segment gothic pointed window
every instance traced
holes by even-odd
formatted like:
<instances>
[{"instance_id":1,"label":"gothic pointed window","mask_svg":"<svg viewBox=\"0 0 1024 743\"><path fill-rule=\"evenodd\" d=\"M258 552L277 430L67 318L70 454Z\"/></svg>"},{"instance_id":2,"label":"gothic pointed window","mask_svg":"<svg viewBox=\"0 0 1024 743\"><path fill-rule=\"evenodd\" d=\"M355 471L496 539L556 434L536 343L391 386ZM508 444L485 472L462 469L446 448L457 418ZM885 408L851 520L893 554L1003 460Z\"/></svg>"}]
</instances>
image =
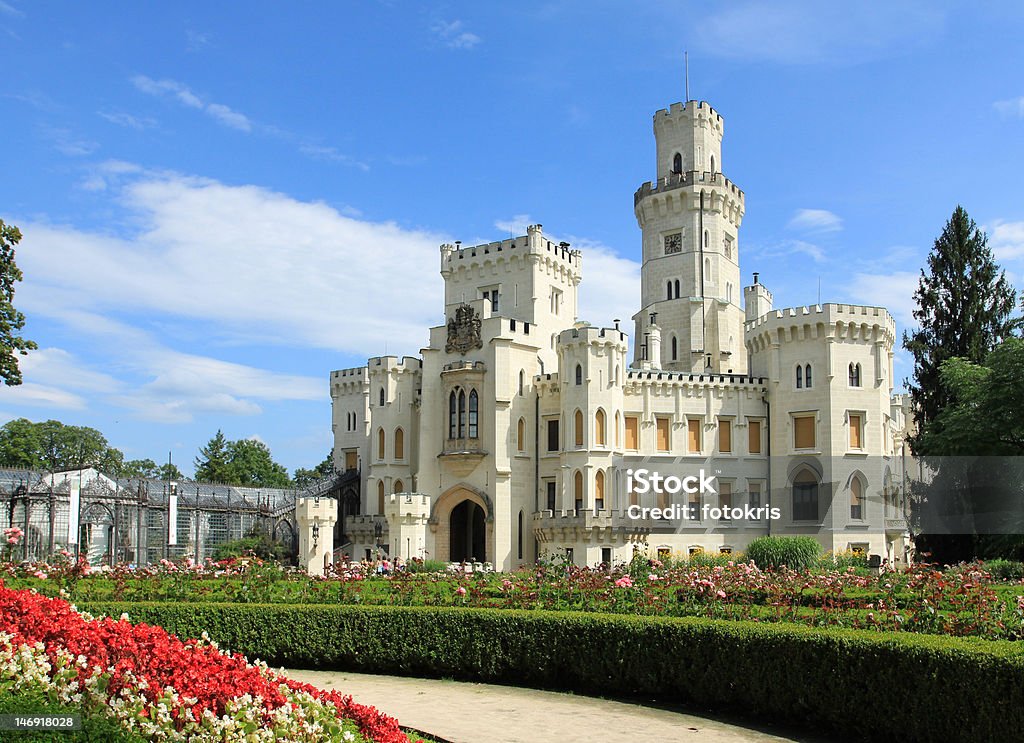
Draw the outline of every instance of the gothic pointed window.
<instances>
[{"instance_id":1,"label":"gothic pointed window","mask_svg":"<svg viewBox=\"0 0 1024 743\"><path fill-rule=\"evenodd\" d=\"M678 358L678 344L677 339L674 335L671 339L671 360L675 362Z\"/></svg>"},{"instance_id":2,"label":"gothic pointed window","mask_svg":"<svg viewBox=\"0 0 1024 743\"><path fill-rule=\"evenodd\" d=\"M384 514L385 494L385 485L383 480L378 480L378 484L377 488L378 492L378 514Z\"/></svg>"},{"instance_id":3,"label":"gothic pointed window","mask_svg":"<svg viewBox=\"0 0 1024 743\"><path fill-rule=\"evenodd\" d=\"M524 452L526 444L525 441L525 431L526 427L524 418L520 417L517 426L517 451Z\"/></svg>"},{"instance_id":4,"label":"gothic pointed window","mask_svg":"<svg viewBox=\"0 0 1024 743\"><path fill-rule=\"evenodd\" d=\"M704 248L707 249L709 248L709 231L705 230L704 233Z\"/></svg>"},{"instance_id":5,"label":"gothic pointed window","mask_svg":"<svg viewBox=\"0 0 1024 743\"><path fill-rule=\"evenodd\" d=\"M677 278L674 282L674 296L676 299L680 298L680 282Z\"/></svg>"},{"instance_id":6,"label":"gothic pointed window","mask_svg":"<svg viewBox=\"0 0 1024 743\"><path fill-rule=\"evenodd\" d=\"M575 384L578 386L582 385L583 381L583 375L582 366L579 364L577 364L575 370Z\"/></svg>"},{"instance_id":7,"label":"gothic pointed window","mask_svg":"<svg viewBox=\"0 0 1024 743\"><path fill-rule=\"evenodd\" d=\"M682 157L680 153L676 153L673 159L673 163L672 172L678 174L683 173L683 164Z\"/></svg>"},{"instance_id":8,"label":"gothic pointed window","mask_svg":"<svg viewBox=\"0 0 1024 743\"><path fill-rule=\"evenodd\" d=\"M858 362L857 364L851 363L849 366L849 386L854 387L861 387L861 366Z\"/></svg>"},{"instance_id":9,"label":"gothic pointed window","mask_svg":"<svg viewBox=\"0 0 1024 743\"><path fill-rule=\"evenodd\" d=\"M382 408L385 404L386 400L386 396L385 389L382 387L379 392L379 404Z\"/></svg>"},{"instance_id":10,"label":"gothic pointed window","mask_svg":"<svg viewBox=\"0 0 1024 743\"><path fill-rule=\"evenodd\" d=\"M478 438L478 395L475 389L470 392L469 399L469 411L468 438Z\"/></svg>"},{"instance_id":11,"label":"gothic pointed window","mask_svg":"<svg viewBox=\"0 0 1024 743\"><path fill-rule=\"evenodd\" d=\"M449 413L448 438L452 439L456 438L457 430L457 396L455 391L451 391L449 398Z\"/></svg>"},{"instance_id":12,"label":"gothic pointed window","mask_svg":"<svg viewBox=\"0 0 1024 743\"><path fill-rule=\"evenodd\" d=\"M805 384L806 388L812 388L812 369L810 364L805 365Z\"/></svg>"},{"instance_id":13,"label":"gothic pointed window","mask_svg":"<svg viewBox=\"0 0 1024 743\"><path fill-rule=\"evenodd\" d=\"M460 390L458 397L458 425L457 438L461 439L465 437L466 411L466 396L464 390Z\"/></svg>"},{"instance_id":14,"label":"gothic pointed window","mask_svg":"<svg viewBox=\"0 0 1024 743\"><path fill-rule=\"evenodd\" d=\"M576 447L582 447L584 443L584 418L581 410L577 409L574 418L574 427L575 435L574 442Z\"/></svg>"},{"instance_id":15,"label":"gothic pointed window","mask_svg":"<svg viewBox=\"0 0 1024 743\"><path fill-rule=\"evenodd\" d=\"M667 293L666 297L669 301L673 298L672 287L672 282L668 280L667 285Z\"/></svg>"},{"instance_id":16,"label":"gothic pointed window","mask_svg":"<svg viewBox=\"0 0 1024 743\"><path fill-rule=\"evenodd\" d=\"M519 374L518 389L518 395L524 395L525 379L525 370L520 370Z\"/></svg>"},{"instance_id":17,"label":"gothic pointed window","mask_svg":"<svg viewBox=\"0 0 1024 743\"><path fill-rule=\"evenodd\" d=\"M595 444L602 447L607 445L606 424L606 416L604 410L599 408L595 416Z\"/></svg>"},{"instance_id":18,"label":"gothic pointed window","mask_svg":"<svg viewBox=\"0 0 1024 743\"><path fill-rule=\"evenodd\" d=\"M711 169L713 175L716 171L716 162L715 157L713 154L710 159Z\"/></svg>"},{"instance_id":19,"label":"gothic pointed window","mask_svg":"<svg viewBox=\"0 0 1024 743\"><path fill-rule=\"evenodd\" d=\"M803 366L798 364L796 368L796 388L800 390L803 386Z\"/></svg>"},{"instance_id":20,"label":"gothic pointed window","mask_svg":"<svg viewBox=\"0 0 1024 743\"><path fill-rule=\"evenodd\" d=\"M384 460L385 456L385 439L386 441L385 433L383 428L378 428L378 460Z\"/></svg>"},{"instance_id":21,"label":"gothic pointed window","mask_svg":"<svg viewBox=\"0 0 1024 743\"><path fill-rule=\"evenodd\" d=\"M404 432L402 428L396 428L394 435L394 459L405 459L404 448Z\"/></svg>"}]
</instances>

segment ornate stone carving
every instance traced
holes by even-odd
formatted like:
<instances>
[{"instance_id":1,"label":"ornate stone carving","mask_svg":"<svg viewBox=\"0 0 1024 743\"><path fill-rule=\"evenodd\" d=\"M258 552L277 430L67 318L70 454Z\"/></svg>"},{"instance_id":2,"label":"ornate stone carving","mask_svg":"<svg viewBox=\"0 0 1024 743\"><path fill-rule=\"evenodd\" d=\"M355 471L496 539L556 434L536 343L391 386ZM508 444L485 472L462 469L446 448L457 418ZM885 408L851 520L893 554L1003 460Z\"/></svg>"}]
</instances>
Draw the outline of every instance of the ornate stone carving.
<instances>
[{"instance_id":1,"label":"ornate stone carving","mask_svg":"<svg viewBox=\"0 0 1024 743\"><path fill-rule=\"evenodd\" d=\"M482 347L481 320L479 316L469 304L462 304L456 309L455 316L449 319L447 324L448 334L445 350L449 353L456 352L463 356L469 349Z\"/></svg>"}]
</instances>

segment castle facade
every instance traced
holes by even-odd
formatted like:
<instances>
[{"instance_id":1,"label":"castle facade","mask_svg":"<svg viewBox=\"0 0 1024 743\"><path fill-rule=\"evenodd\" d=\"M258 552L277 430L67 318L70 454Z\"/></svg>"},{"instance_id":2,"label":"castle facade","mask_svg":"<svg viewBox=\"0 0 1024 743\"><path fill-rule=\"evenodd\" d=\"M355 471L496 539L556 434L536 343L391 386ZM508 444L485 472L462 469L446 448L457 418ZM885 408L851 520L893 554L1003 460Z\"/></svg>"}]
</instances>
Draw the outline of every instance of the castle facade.
<instances>
[{"instance_id":1,"label":"castle facade","mask_svg":"<svg viewBox=\"0 0 1024 743\"><path fill-rule=\"evenodd\" d=\"M906 400L892 395L895 322L885 308L832 303L775 310L770 292L757 278L741 288L739 236L746 196L722 171L723 117L705 102L689 101L654 114L657 178L636 190L633 207L643 236L639 311L633 316L633 348L618 319L603 328L578 321L577 310L584 255L564 242L553 242L538 223L523 236L471 247L445 244L439 248L446 323L430 329L429 343L418 356L370 358L364 367L334 371L330 375L336 467L344 472L336 544L355 559L385 551L393 556L493 563L497 569L513 569L545 555L565 555L580 565L626 561L638 550L651 554L742 551L753 538L767 534L811 534L828 551L858 550L895 563L906 561L909 542L904 512ZM704 488L652 488L643 473L704 483Z\"/></svg>"}]
</instances>

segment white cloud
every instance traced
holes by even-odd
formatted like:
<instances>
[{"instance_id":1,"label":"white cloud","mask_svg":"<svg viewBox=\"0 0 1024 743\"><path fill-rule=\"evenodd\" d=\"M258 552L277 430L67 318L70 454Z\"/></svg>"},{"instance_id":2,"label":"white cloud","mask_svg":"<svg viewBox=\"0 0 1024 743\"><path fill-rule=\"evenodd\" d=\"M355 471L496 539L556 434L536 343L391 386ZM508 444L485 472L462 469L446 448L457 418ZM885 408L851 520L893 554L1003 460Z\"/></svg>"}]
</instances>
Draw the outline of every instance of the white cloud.
<instances>
[{"instance_id":1,"label":"white cloud","mask_svg":"<svg viewBox=\"0 0 1024 743\"><path fill-rule=\"evenodd\" d=\"M631 318L638 308L637 304L640 293L640 263L620 256L606 246L586 239L568 238L573 247L583 250L583 279L579 288L579 318L600 327L611 327L615 318L622 320L621 329L630 335L633 331Z\"/></svg>"},{"instance_id":2,"label":"white cloud","mask_svg":"<svg viewBox=\"0 0 1024 743\"><path fill-rule=\"evenodd\" d=\"M0 13L16 17L23 17L24 13L15 7L4 1L0 0Z\"/></svg>"},{"instance_id":3,"label":"white cloud","mask_svg":"<svg viewBox=\"0 0 1024 743\"><path fill-rule=\"evenodd\" d=\"M916 325L912 313L916 305L913 298L919 279L919 272L898 271L890 274L868 273L856 273L847 287L847 293L854 301L871 306L886 307L896 320L900 327L906 328Z\"/></svg>"},{"instance_id":4,"label":"white cloud","mask_svg":"<svg viewBox=\"0 0 1024 743\"><path fill-rule=\"evenodd\" d=\"M98 149L99 143L77 137L72 131L66 128L52 127L43 127L41 131L50 140L58 151L67 156L75 157L88 156Z\"/></svg>"},{"instance_id":5,"label":"white cloud","mask_svg":"<svg viewBox=\"0 0 1024 743\"><path fill-rule=\"evenodd\" d=\"M941 6L921 0L884 3L821 3L814 0L780 0L770 3L746 0L721 6L725 8L698 23L693 37L703 52L711 55L748 60L761 60L790 64L839 63L843 64L856 63L904 52L907 48L928 43L939 37L945 23L945 12Z\"/></svg>"},{"instance_id":6,"label":"white cloud","mask_svg":"<svg viewBox=\"0 0 1024 743\"><path fill-rule=\"evenodd\" d=\"M465 26L461 19L449 22L441 21L434 24L431 29L440 41L450 48L468 50L473 48L482 41L481 37L465 30Z\"/></svg>"},{"instance_id":7,"label":"white cloud","mask_svg":"<svg viewBox=\"0 0 1024 743\"><path fill-rule=\"evenodd\" d=\"M183 105L203 111L212 118L223 125L245 132L251 131L252 125L249 119L245 115L233 110L224 104L213 102L205 102L184 84L170 79L156 80L144 75L136 75L130 79L137 89L149 95L158 96L170 95Z\"/></svg>"},{"instance_id":8,"label":"white cloud","mask_svg":"<svg viewBox=\"0 0 1024 743\"><path fill-rule=\"evenodd\" d=\"M0 386L0 399L4 404L21 405L66 409L81 410L87 408L85 399L78 395L56 387L26 381L22 384L14 387Z\"/></svg>"},{"instance_id":9,"label":"white cloud","mask_svg":"<svg viewBox=\"0 0 1024 743\"><path fill-rule=\"evenodd\" d=\"M351 166L356 167L365 172L369 170L369 166L365 163L356 160L350 156L343 153L334 147L309 144L304 144L299 147L300 152L314 159L338 163Z\"/></svg>"},{"instance_id":10,"label":"white cloud","mask_svg":"<svg viewBox=\"0 0 1024 743\"><path fill-rule=\"evenodd\" d=\"M1009 222L1002 220L995 220L991 227L987 229L990 245L997 259L1004 261L1021 259L1024 255L1024 221Z\"/></svg>"},{"instance_id":11,"label":"white cloud","mask_svg":"<svg viewBox=\"0 0 1024 743\"><path fill-rule=\"evenodd\" d=\"M99 111L98 115L108 121L123 127L139 130L155 127L157 121L149 117L142 117L118 111Z\"/></svg>"},{"instance_id":12,"label":"white cloud","mask_svg":"<svg viewBox=\"0 0 1024 743\"><path fill-rule=\"evenodd\" d=\"M514 236L521 236L526 234L527 226L533 223L532 219L529 214L517 214L508 219L499 219L494 222L494 227L503 233L507 233Z\"/></svg>"},{"instance_id":13,"label":"white cloud","mask_svg":"<svg viewBox=\"0 0 1024 743\"><path fill-rule=\"evenodd\" d=\"M808 232L834 232L842 230L842 219L837 215L827 210L821 209L798 209L787 224L787 228Z\"/></svg>"},{"instance_id":14,"label":"white cloud","mask_svg":"<svg viewBox=\"0 0 1024 743\"><path fill-rule=\"evenodd\" d=\"M757 248L748 247L748 252L752 258L769 259L801 254L809 257L818 264L826 260L826 255L820 246L803 240L784 240L770 246Z\"/></svg>"},{"instance_id":15,"label":"white cloud","mask_svg":"<svg viewBox=\"0 0 1024 743\"><path fill-rule=\"evenodd\" d=\"M1020 118L1024 118L1024 96L1016 98L993 102L993 108L1002 115Z\"/></svg>"}]
</instances>

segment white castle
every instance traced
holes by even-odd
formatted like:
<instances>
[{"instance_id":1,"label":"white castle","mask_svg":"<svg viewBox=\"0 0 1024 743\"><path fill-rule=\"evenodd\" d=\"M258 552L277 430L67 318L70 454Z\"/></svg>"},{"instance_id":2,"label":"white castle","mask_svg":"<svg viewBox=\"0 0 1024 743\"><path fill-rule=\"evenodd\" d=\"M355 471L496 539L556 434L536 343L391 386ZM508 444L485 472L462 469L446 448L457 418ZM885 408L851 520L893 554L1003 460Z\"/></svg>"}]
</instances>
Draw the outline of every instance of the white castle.
<instances>
[{"instance_id":1,"label":"white castle","mask_svg":"<svg viewBox=\"0 0 1024 743\"><path fill-rule=\"evenodd\" d=\"M633 355L620 326L598 328L577 320L577 293L583 276L581 252L546 238L539 223L524 236L472 247L440 246L447 324L431 328L429 344L418 357L374 357L363 367L334 371L330 377L336 466L345 472L337 533L343 550L355 559L386 552L395 557L488 562L506 571L546 555L563 555L580 565L629 560L637 549L652 555L742 551L751 540L764 534L811 534L828 551L864 551L896 563L906 561L909 539L901 504L905 473L906 400L892 395L895 322L884 307L826 304L776 310L757 273L740 294L739 232L745 209L745 194L722 173L723 118L705 102L689 101L654 114L658 179L637 189L633 204L642 235L641 303L634 322ZM641 470L682 477L705 472L715 480L704 492L656 492L630 473ZM777 518L749 517L772 508Z\"/></svg>"}]
</instances>

